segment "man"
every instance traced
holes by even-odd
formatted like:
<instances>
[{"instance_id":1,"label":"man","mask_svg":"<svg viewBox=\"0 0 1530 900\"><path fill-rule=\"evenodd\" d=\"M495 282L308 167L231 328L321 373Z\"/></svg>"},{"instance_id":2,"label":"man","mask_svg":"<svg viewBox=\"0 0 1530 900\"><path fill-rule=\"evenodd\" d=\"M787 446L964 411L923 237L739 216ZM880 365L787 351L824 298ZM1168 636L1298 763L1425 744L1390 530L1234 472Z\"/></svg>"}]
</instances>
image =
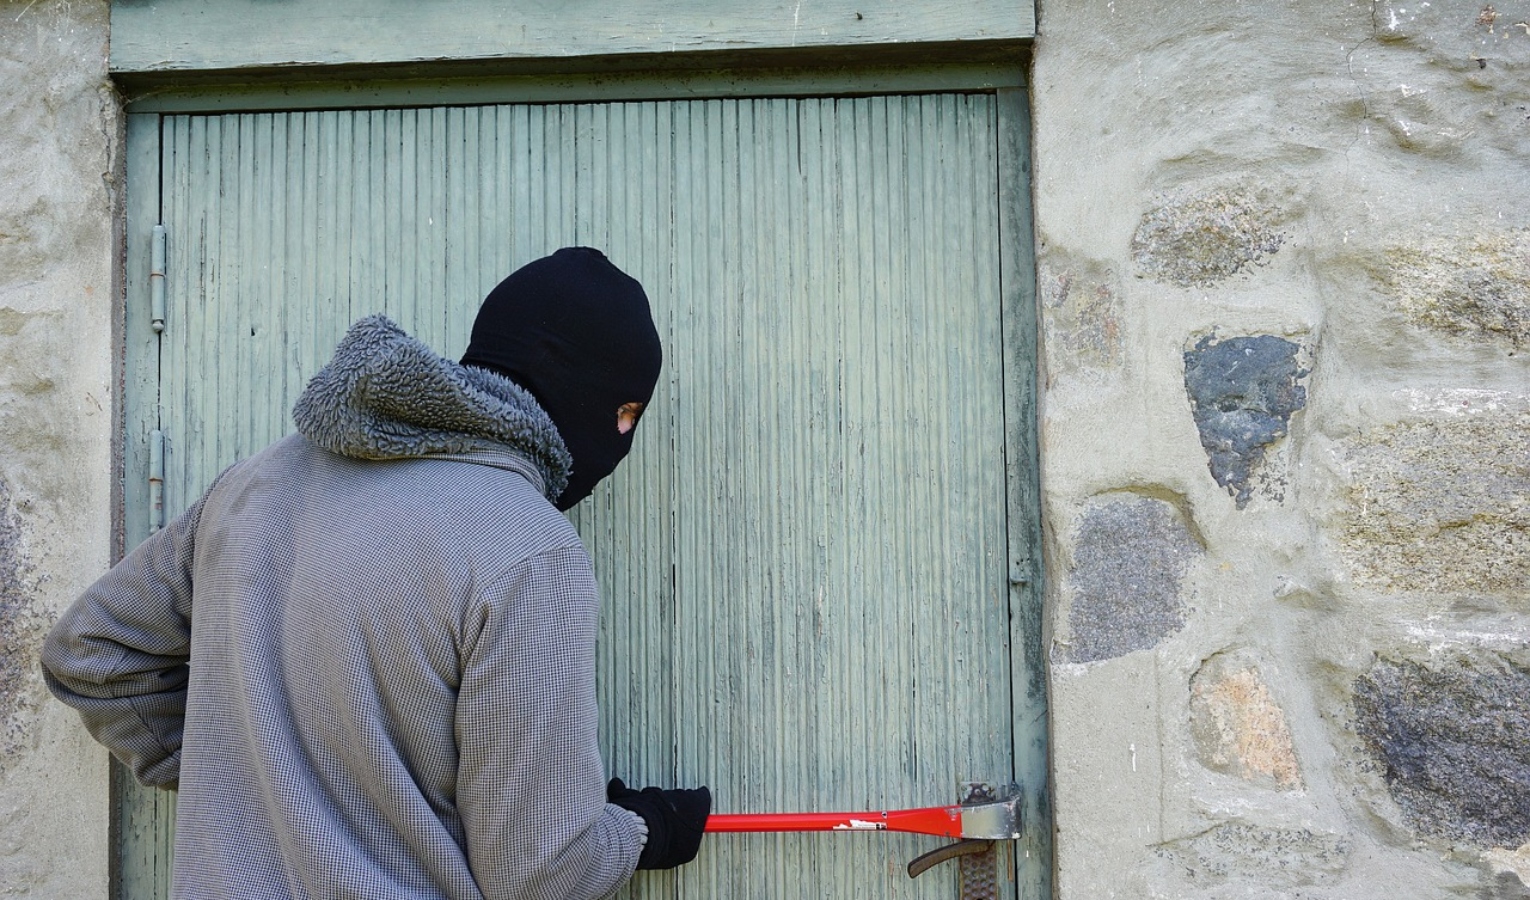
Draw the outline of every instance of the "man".
<instances>
[{"instance_id":1,"label":"man","mask_svg":"<svg viewBox=\"0 0 1530 900\"><path fill-rule=\"evenodd\" d=\"M668 868L694 859L710 807L710 793L605 786L597 743L594 677L597 589L586 553L563 511L584 497L625 457L658 378L662 354L644 290L596 250L570 247L515 271L486 297L461 364L443 359L379 315L357 321L294 407L298 433L227 469L192 507L126 557L68 610L44 643L43 664L49 686L143 783L179 790L172 896L190 898L582 898L609 895L638 868Z\"/></svg>"}]
</instances>

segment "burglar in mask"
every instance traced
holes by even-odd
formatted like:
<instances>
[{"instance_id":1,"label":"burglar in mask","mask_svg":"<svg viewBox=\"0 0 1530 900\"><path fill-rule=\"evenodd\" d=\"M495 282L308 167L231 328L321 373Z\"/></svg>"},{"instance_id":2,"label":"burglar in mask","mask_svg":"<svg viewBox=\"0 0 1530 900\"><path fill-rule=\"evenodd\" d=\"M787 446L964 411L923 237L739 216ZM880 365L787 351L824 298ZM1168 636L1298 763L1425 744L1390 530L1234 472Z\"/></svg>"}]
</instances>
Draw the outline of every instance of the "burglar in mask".
<instances>
[{"instance_id":1,"label":"burglar in mask","mask_svg":"<svg viewBox=\"0 0 1530 900\"><path fill-rule=\"evenodd\" d=\"M498 284L483 303L461 364L442 358L379 315L357 321L294 407L298 433L227 469L192 507L126 557L79 599L50 633L42 653L45 676L54 694L79 710L87 726L145 784L179 790L172 897L594 898L612 893L638 868L672 868L695 858L711 803L707 789L634 791L605 778L598 748L594 672L598 593L587 555L563 511L581 499L626 456L660 373L661 347L643 288L594 249L568 248L523 267Z\"/></svg>"}]
</instances>

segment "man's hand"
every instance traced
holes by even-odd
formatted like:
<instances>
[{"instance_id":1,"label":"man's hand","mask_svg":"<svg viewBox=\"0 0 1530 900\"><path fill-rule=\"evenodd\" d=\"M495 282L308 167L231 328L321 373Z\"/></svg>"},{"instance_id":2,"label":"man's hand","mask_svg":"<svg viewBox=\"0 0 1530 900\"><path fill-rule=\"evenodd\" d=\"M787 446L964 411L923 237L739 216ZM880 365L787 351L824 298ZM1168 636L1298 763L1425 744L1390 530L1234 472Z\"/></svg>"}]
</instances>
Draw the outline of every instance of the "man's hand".
<instances>
[{"instance_id":1,"label":"man's hand","mask_svg":"<svg viewBox=\"0 0 1530 900\"><path fill-rule=\"evenodd\" d=\"M711 796L708 787L684 790L664 790L651 786L640 791L628 788L618 777L608 783L608 802L640 815L648 826L648 836L637 865L637 869L669 869L692 861L697 855L711 807Z\"/></svg>"}]
</instances>

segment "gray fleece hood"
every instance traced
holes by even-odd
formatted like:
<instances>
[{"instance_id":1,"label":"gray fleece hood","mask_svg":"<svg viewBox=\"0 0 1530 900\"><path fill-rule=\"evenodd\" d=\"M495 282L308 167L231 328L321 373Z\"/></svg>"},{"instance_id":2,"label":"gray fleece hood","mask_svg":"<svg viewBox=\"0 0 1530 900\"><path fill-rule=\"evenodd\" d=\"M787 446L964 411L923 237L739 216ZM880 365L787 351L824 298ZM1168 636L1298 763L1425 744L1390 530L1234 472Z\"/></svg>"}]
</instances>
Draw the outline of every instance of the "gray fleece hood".
<instances>
[{"instance_id":1,"label":"gray fleece hood","mask_svg":"<svg viewBox=\"0 0 1530 900\"><path fill-rule=\"evenodd\" d=\"M340 342L330 362L311 380L292 409L298 431L311 442L328 451L358 459L381 460L467 455L509 447L525 457L541 475L543 495L556 499L566 486L572 461L554 425L531 394L500 374L446 360L381 314L357 320Z\"/></svg>"}]
</instances>

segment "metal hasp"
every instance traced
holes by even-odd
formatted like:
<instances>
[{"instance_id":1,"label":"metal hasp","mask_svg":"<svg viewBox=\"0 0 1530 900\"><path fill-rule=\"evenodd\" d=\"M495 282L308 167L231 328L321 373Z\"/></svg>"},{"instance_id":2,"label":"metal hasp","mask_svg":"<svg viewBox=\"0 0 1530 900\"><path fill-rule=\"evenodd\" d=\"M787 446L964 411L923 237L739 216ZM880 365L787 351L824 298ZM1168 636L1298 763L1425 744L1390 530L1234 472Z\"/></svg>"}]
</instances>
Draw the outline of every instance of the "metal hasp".
<instances>
[{"instance_id":1,"label":"metal hasp","mask_svg":"<svg viewBox=\"0 0 1530 900\"><path fill-rule=\"evenodd\" d=\"M960 805L962 829L961 836L967 839L1014 840L1021 837L1021 819L1020 804L1022 799L1018 786L1012 784L998 790L986 782L965 782L962 787L962 798Z\"/></svg>"},{"instance_id":2,"label":"metal hasp","mask_svg":"<svg viewBox=\"0 0 1530 900\"><path fill-rule=\"evenodd\" d=\"M908 871L911 878L916 877L939 863L951 859L959 859L961 900L998 900L998 856L995 841L1019 839L1022 825L1019 810L1020 792L1017 786L1012 784L999 791L986 782L967 782L962 785L962 840L922 855L909 864Z\"/></svg>"}]
</instances>

